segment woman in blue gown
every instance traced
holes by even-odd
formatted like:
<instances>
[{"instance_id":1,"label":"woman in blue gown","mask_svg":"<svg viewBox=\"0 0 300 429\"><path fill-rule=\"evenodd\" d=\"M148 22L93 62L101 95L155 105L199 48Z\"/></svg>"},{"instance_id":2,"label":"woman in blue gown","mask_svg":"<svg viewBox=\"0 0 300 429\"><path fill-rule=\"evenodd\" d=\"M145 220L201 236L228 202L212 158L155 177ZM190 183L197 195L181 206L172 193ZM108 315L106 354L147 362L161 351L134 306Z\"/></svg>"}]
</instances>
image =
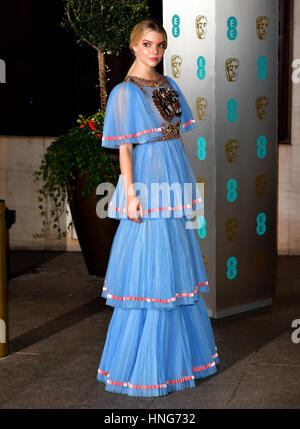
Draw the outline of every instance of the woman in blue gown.
<instances>
[{"instance_id":1,"label":"woman in blue gown","mask_svg":"<svg viewBox=\"0 0 300 429\"><path fill-rule=\"evenodd\" d=\"M191 111L179 87L171 77L158 74L154 68L162 60L167 44L167 34L159 22L153 19L140 21L131 32L130 47L135 56L135 60L123 82L114 87L108 98L101 144L106 148L119 149L121 175L108 206L108 216L120 220L112 245L102 292L107 304L114 308L97 374L98 381L105 382L105 390L135 396L162 396L174 391L195 387L195 379L203 378L215 373L219 358L208 313L200 292L209 292L209 286L195 230L186 227L189 217L203 204L192 168L183 146L180 133L194 129L195 123Z\"/></svg>"}]
</instances>

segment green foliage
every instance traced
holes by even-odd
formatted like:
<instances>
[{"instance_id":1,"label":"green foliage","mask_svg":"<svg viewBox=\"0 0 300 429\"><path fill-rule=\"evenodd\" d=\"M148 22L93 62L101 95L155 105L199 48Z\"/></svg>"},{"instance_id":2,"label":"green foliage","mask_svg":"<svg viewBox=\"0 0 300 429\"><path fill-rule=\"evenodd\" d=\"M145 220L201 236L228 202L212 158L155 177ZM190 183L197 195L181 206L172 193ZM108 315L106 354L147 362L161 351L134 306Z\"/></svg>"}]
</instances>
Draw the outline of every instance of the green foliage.
<instances>
[{"instance_id":1,"label":"green foliage","mask_svg":"<svg viewBox=\"0 0 300 429\"><path fill-rule=\"evenodd\" d=\"M97 49L108 54L119 54L121 50L129 46L130 33L136 23L148 16L149 8L147 0L120 0L116 1L106 0L63 0L65 13L62 21L61 26L69 30L73 29L78 37L77 42L82 47L87 42Z\"/></svg>"},{"instance_id":2,"label":"green foliage","mask_svg":"<svg viewBox=\"0 0 300 429\"><path fill-rule=\"evenodd\" d=\"M43 156L39 170L34 172L34 181L42 180L43 184L38 191L38 197L40 213L43 218L43 233L48 232L51 225L57 230L57 239L65 236L72 225L72 220L68 225L66 231L62 231L60 224L60 218L64 213L68 213L66 202L72 207L74 192L74 183L76 175L84 176L86 186L82 193L83 197L94 192L99 183L106 182L116 184L120 173L119 161L112 156L112 150L101 147L101 137L103 126L105 105L101 110L94 115L86 118L79 114L77 121L78 125L72 128L65 134L60 136L51 143ZM103 58L105 54L119 54L121 50L129 46L130 34L135 24L146 17L149 11L147 0L63 0L64 6L64 15L60 26L76 34L76 42L81 46L89 45L102 52ZM100 86L106 95L105 79L100 76L105 76L105 59L103 65L99 65ZM42 234L34 234L34 237L38 237Z\"/></svg>"},{"instance_id":3,"label":"green foliage","mask_svg":"<svg viewBox=\"0 0 300 429\"><path fill-rule=\"evenodd\" d=\"M49 232L51 225L57 230L57 239L64 237L73 224L72 220L68 225L64 232L60 225L60 218L64 213L68 213L66 206L66 201L72 208L72 200L74 193L74 182L76 171L79 177L85 175L85 186L82 192L83 197L94 192L99 183L106 182L110 182L116 185L120 172L119 162L111 156L112 151L101 146L101 141L104 118L104 112L99 111L95 114L86 118L82 115L79 115L77 121L78 125L73 127L65 134L61 135L53 141L48 147L41 161L39 169L33 173L35 183L42 179L43 185L38 191L38 196L40 215L44 218L42 232ZM33 234L34 238L42 236L40 234ZM95 196L98 200L103 196Z\"/></svg>"}]
</instances>

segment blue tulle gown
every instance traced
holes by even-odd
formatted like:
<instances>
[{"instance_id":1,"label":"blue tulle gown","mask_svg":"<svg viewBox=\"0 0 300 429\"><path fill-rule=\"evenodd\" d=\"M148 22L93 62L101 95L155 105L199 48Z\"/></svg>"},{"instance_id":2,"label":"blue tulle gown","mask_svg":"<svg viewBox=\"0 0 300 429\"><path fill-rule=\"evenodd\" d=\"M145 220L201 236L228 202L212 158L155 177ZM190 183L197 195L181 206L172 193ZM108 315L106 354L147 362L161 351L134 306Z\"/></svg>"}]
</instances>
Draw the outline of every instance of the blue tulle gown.
<instances>
[{"instance_id":1,"label":"blue tulle gown","mask_svg":"<svg viewBox=\"0 0 300 429\"><path fill-rule=\"evenodd\" d=\"M195 229L187 228L187 222L196 210L204 206L190 162L180 139L180 133L193 129L195 124L191 111L179 87L171 77L161 75L155 81L129 76L113 88L108 99L103 131L102 146L116 150L122 144L133 144L133 180L136 193L142 204L144 213L141 224L127 218L124 185L125 178L121 174L108 206L108 216L120 220L112 245L101 297L106 298L106 304L114 308L96 378L105 384L105 390L135 396L162 396L174 391L195 387L195 379L206 377L216 372L219 358L208 313L201 294L210 290Z\"/></svg>"}]
</instances>

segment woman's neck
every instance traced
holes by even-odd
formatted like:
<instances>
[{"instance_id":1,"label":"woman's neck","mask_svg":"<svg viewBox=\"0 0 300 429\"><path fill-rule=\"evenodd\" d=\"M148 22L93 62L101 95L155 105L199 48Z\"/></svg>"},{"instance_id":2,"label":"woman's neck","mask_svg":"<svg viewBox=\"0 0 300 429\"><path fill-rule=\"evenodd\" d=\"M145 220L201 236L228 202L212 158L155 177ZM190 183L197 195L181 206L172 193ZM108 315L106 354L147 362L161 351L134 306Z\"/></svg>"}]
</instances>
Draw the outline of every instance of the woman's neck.
<instances>
[{"instance_id":1,"label":"woman's neck","mask_svg":"<svg viewBox=\"0 0 300 429\"><path fill-rule=\"evenodd\" d=\"M131 71L129 76L134 76L147 80L156 80L161 75L153 68L152 67L149 71L148 69L135 68L132 70Z\"/></svg>"}]
</instances>

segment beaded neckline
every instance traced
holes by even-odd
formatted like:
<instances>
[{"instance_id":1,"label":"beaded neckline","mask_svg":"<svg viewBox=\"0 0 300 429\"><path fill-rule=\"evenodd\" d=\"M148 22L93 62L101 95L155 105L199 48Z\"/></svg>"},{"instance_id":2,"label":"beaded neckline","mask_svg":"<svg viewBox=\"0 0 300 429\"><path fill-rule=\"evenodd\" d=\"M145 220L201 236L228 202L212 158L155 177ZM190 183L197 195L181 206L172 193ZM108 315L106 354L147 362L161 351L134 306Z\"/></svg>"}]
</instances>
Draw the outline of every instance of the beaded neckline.
<instances>
[{"instance_id":1,"label":"beaded neckline","mask_svg":"<svg viewBox=\"0 0 300 429\"><path fill-rule=\"evenodd\" d=\"M124 81L129 82L134 82L150 87L157 87L161 85L165 80L164 76L163 75L159 75L156 79L151 80L142 78L137 76L127 75L124 79Z\"/></svg>"}]
</instances>

